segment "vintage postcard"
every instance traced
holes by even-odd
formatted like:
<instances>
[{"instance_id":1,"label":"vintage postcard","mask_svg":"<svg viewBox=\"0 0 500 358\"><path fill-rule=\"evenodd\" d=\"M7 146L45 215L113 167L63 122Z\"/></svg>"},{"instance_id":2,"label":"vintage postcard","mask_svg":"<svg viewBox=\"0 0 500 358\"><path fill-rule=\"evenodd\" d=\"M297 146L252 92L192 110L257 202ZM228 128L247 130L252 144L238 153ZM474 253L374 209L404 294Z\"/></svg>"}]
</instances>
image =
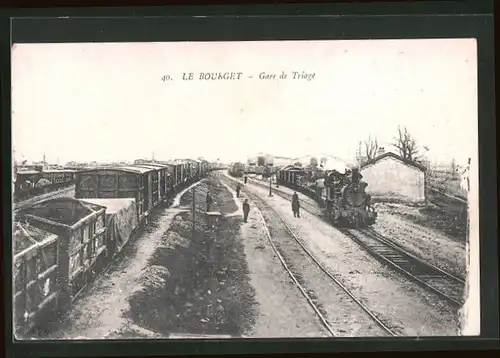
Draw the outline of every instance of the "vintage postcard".
<instances>
[{"instance_id":1,"label":"vintage postcard","mask_svg":"<svg viewBox=\"0 0 500 358\"><path fill-rule=\"evenodd\" d=\"M207 42L13 44L12 50L13 256L13 319L16 339L45 340L188 338L415 337L480 335L477 42L471 38L437 39Z\"/></svg>"}]
</instances>

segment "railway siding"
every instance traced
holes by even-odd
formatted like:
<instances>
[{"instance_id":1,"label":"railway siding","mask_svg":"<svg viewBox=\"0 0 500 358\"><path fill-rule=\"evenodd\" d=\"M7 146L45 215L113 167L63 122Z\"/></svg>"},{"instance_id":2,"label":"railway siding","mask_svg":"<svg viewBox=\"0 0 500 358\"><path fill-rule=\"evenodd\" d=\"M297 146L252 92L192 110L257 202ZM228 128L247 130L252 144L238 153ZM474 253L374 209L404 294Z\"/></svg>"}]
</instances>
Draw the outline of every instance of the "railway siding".
<instances>
[{"instance_id":1,"label":"railway siding","mask_svg":"<svg viewBox=\"0 0 500 358\"><path fill-rule=\"evenodd\" d=\"M246 186L249 190L261 195L274 209L279 211L308 248L350 290L369 308L384 318L384 322L389 322L400 330L402 335L455 335L459 329L458 316L456 310L429 292L381 264L349 238L343 235L336 229L310 213L302 212L303 219L294 219L291 213L289 201L275 195L271 198L267 198L267 190L254 186ZM415 316L412 312L421 312L420 316Z\"/></svg>"},{"instance_id":2,"label":"railway siding","mask_svg":"<svg viewBox=\"0 0 500 358\"><path fill-rule=\"evenodd\" d=\"M107 272L79 297L68 317L57 330L47 334L44 338L59 339L146 338L183 337L193 333L197 338L208 334L212 337L242 336L265 337L319 337L327 335L318 322L312 318L307 304L301 298L265 243L262 228L256 215L252 214L249 224L241 225L241 206L224 186L212 177L195 188L197 228L196 236L192 238L191 223L191 191L184 192L176 208L163 209L153 215L143 235L129 245L122 253L122 258L113 263ZM204 212L204 197L209 187L214 198L214 210L220 211L225 217L221 219L220 236L208 228Z\"/></svg>"},{"instance_id":3,"label":"railway siding","mask_svg":"<svg viewBox=\"0 0 500 358\"><path fill-rule=\"evenodd\" d=\"M341 337L364 336L387 336L396 335L389 329L380 328L377 321L378 317L373 318L337 284L306 252L295 240L293 233L289 231L289 227L283 223L279 215L256 196L251 196L255 205L259 208L269 228L271 239L283 258L294 277L305 290L307 299L311 299L321 318L325 320L325 324L335 336Z\"/></svg>"},{"instance_id":4,"label":"railway siding","mask_svg":"<svg viewBox=\"0 0 500 358\"><path fill-rule=\"evenodd\" d=\"M258 209L252 202L248 222L240 226L240 237L244 246L252 285L255 289L256 299L259 305L258 315L254 326L248 337L327 337L331 335L316 317L313 310L308 304L297 288L290 276L284 269L267 237L265 226L261 219ZM224 185L231 191L238 206L238 211L233 214L240 217L242 210L242 201L246 198L246 194L240 193L240 199L236 198L235 192L223 181Z\"/></svg>"},{"instance_id":5,"label":"railway siding","mask_svg":"<svg viewBox=\"0 0 500 358\"><path fill-rule=\"evenodd\" d=\"M410 253L464 280L466 275L466 249L463 243L452 238L435 229L426 227L416 222L406 219L410 215L417 215L421 216L420 223L423 219L423 215L417 213L419 209L396 204L377 204L378 217L376 222L372 227L387 238L400 246ZM321 215L321 210L316 202L311 198L299 193L299 197L302 204L302 210L308 211L317 215ZM283 185L278 188L273 187L273 193L290 200L293 190ZM252 185L256 185L263 188L267 187L259 180L251 180Z\"/></svg>"}]
</instances>

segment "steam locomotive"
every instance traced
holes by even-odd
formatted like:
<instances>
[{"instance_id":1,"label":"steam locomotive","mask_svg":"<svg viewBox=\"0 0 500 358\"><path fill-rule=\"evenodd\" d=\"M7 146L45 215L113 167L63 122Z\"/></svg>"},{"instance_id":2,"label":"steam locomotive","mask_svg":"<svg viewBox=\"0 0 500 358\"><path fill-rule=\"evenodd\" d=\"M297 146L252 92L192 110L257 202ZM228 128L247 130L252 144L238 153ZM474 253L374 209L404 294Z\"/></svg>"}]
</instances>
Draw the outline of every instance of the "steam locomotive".
<instances>
[{"instance_id":1,"label":"steam locomotive","mask_svg":"<svg viewBox=\"0 0 500 358\"><path fill-rule=\"evenodd\" d=\"M295 189L315 199L323 205L323 215L336 226L361 228L369 226L375 223L377 214L371 203L371 197L365 190L368 185L366 182L362 181L362 177L357 168L341 173L335 170L325 172L319 177L317 172L313 177L312 173L302 168L293 167L289 167L278 171L277 175L278 183Z\"/></svg>"},{"instance_id":2,"label":"steam locomotive","mask_svg":"<svg viewBox=\"0 0 500 358\"><path fill-rule=\"evenodd\" d=\"M245 166L243 163L239 162L236 162L231 164L228 171L231 176L236 177L242 177L245 171Z\"/></svg>"}]
</instances>

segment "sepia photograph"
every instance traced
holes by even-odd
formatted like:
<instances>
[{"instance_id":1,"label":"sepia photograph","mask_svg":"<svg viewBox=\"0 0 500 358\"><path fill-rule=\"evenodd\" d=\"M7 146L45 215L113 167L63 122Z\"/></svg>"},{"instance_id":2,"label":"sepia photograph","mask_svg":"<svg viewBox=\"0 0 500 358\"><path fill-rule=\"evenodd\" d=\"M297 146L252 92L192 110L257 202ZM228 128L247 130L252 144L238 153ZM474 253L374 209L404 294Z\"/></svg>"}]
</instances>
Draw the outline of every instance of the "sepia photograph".
<instances>
[{"instance_id":1,"label":"sepia photograph","mask_svg":"<svg viewBox=\"0 0 500 358\"><path fill-rule=\"evenodd\" d=\"M477 336L481 334L479 260L478 77L477 42L473 37L428 39L320 40L297 41L15 43L11 49L12 85L12 312L14 337L19 340L91 340L224 338L407 337Z\"/></svg>"}]
</instances>

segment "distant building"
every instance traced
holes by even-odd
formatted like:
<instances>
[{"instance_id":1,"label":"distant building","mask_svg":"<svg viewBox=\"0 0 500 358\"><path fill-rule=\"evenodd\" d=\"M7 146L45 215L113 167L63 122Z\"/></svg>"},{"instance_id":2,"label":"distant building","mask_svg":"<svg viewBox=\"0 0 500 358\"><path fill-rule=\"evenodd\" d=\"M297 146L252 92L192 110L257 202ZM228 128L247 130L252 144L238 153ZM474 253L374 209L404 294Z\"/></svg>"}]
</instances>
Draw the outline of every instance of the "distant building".
<instances>
[{"instance_id":1,"label":"distant building","mask_svg":"<svg viewBox=\"0 0 500 358\"><path fill-rule=\"evenodd\" d=\"M361 165L361 173L364 181L368 184L367 191L373 198L396 199L412 202L420 202L425 201L425 182L426 168L419 164L405 160L400 156L390 152L382 154L371 160Z\"/></svg>"},{"instance_id":2,"label":"distant building","mask_svg":"<svg viewBox=\"0 0 500 358\"><path fill-rule=\"evenodd\" d=\"M293 164L293 158L277 156L275 156L274 159L274 165L278 167L285 167L285 166Z\"/></svg>"},{"instance_id":3,"label":"distant building","mask_svg":"<svg viewBox=\"0 0 500 358\"><path fill-rule=\"evenodd\" d=\"M311 166L316 167L317 169L325 171L330 170L336 170L343 173L343 172L350 167L345 161L337 157L325 154L316 154L314 155L307 155L293 160L294 163L300 163L302 167L311 168Z\"/></svg>"}]
</instances>

